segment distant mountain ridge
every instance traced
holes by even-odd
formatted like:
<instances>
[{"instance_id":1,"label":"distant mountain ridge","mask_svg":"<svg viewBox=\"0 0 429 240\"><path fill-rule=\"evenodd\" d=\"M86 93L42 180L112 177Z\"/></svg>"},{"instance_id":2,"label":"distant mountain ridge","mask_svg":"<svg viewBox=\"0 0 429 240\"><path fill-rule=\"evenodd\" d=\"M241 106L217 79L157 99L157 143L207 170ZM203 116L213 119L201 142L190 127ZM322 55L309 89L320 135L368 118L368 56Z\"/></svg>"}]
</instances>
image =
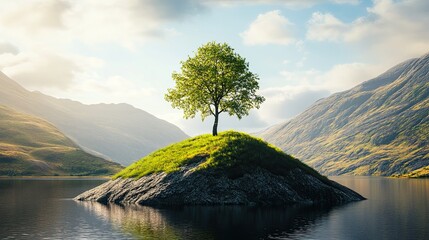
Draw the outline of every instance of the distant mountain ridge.
<instances>
[{"instance_id":1,"label":"distant mountain ridge","mask_svg":"<svg viewBox=\"0 0 429 240\"><path fill-rule=\"evenodd\" d=\"M81 146L87 150L92 151L122 164L127 165L138 159L159 148L184 139L188 137L184 132L174 125L158 118L142 110L133 107L127 104L100 104L88 105L82 104L76 101L51 97L38 92L31 92L25 89L4 74L0 72L0 104L40 117L49 121Z\"/></svg>"},{"instance_id":2,"label":"distant mountain ridge","mask_svg":"<svg viewBox=\"0 0 429 240\"><path fill-rule=\"evenodd\" d=\"M347 91L334 94L329 97L318 101L305 111L293 119L285 123L274 126L260 133L260 136L314 167L323 174L334 175L348 174L361 175L391 175L411 172L429 165L429 53L419 58L408 60L392 68L386 72Z\"/></svg>"},{"instance_id":3,"label":"distant mountain ridge","mask_svg":"<svg viewBox=\"0 0 429 240\"><path fill-rule=\"evenodd\" d=\"M18 112L10 108L0 105L0 176L27 176L34 175L41 176L64 175L112 175L119 171L122 167L118 164L92 155L84 151L70 139L49 123L39 118L26 114Z\"/></svg>"}]
</instances>

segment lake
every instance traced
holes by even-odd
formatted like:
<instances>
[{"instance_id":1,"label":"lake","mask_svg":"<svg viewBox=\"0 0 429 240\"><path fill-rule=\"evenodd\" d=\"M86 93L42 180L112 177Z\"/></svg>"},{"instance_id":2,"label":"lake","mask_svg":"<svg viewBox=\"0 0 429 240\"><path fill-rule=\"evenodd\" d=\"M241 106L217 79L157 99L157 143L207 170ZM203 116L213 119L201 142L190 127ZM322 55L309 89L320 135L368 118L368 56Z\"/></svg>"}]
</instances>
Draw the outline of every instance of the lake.
<instances>
[{"instance_id":1,"label":"lake","mask_svg":"<svg viewBox=\"0 0 429 240\"><path fill-rule=\"evenodd\" d=\"M105 179L30 179L0 179L0 239L360 239L429 239L429 179L401 179L374 177L341 177L330 178L364 195L369 200L333 207L294 207L270 208L225 206L221 207L184 207L180 208L122 207L114 205L107 206L96 203L81 203L73 201L73 197L86 190L103 183Z\"/></svg>"}]
</instances>

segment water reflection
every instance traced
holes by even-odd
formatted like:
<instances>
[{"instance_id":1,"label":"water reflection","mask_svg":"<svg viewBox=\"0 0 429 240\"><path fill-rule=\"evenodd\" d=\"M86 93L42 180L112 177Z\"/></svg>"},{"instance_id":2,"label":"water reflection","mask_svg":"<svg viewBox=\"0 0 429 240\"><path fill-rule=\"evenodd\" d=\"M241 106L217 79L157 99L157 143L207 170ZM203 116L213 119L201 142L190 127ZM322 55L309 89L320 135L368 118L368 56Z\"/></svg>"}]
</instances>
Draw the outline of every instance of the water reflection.
<instances>
[{"instance_id":1,"label":"water reflection","mask_svg":"<svg viewBox=\"0 0 429 240\"><path fill-rule=\"evenodd\" d=\"M326 235L327 231L332 236L337 236L330 239L429 239L429 179L398 179L396 178L343 176L341 177L332 177L333 180L358 191L364 196L368 197L368 200L357 203L350 208L346 208L341 211L332 211L329 218L323 222L322 226L306 236L317 236L321 234Z\"/></svg>"},{"instance_id":2,"label":"water reflection","mask_svg":"<svg viewBox=\"0 0 429 240\"><path fill-rule=\"evenodd\" d=\"M38 178L33 179L29 178L24 178L10 179L0 178L0 239L127 239L126 235L119 231L118 232L112 231L110 224L99 220L91 214L81 210L83 209L70 199L83 191L101 184L107 180L93 180Z\"/></svg>"},{"instance_id":3,"label":"water reflection","mask_svg":"<svg viewBox=\"0 0 429 240\"><path fill-rule=\"evenodd\" d=\"M123 207L115 205L106 206L95 203L78 203L70 199L78 194L104 182L105 180L0 179L0 239L150 239L322 239L429 239L429 179L400 179L369 177L337 177L332 178L364 195L368 200L331 208L296 207L280 208L217 207L190 207L171 209L164 209L136 206Z\"/></svg>"},{"instance_id":4,"label":"water reflection","mask_svg":"<svg viewBox=\"0 0 429 240\"><path fill-rule=\"evenodd\" d=\"M160 211L154 208L146 207L130 206L126 208L114 204L108 205L103 205L98 203L86 202L80 202L85 208L99 217L107 221L112 222L115 226L119 227L126 232L138 237L140 236L145 239L150 239L154 238L161 239L179 239L179 232L169 225L166 220L160 212Z\"/></svg>"},{"instance_id":5,"label":"water reflection","mask_svg":"<svg viewBox=\"0 0 429 240\"><path fill-rule=\"evenodd\" d=\"M110 205L103 205L98 203L82 202L81 204L89 211L110 222L123 231L131 234L138 239L258 239L275 238L279 237L284 238L290 234L296 236L296 233L305 234L306 231L315 227L321 219L326 218L328 214L333 208L329 207L304 207L262 208L235 206L202 206L175 208L156 208L134 205L124 207L112 204Z\"/></svg>"}]
</instances>

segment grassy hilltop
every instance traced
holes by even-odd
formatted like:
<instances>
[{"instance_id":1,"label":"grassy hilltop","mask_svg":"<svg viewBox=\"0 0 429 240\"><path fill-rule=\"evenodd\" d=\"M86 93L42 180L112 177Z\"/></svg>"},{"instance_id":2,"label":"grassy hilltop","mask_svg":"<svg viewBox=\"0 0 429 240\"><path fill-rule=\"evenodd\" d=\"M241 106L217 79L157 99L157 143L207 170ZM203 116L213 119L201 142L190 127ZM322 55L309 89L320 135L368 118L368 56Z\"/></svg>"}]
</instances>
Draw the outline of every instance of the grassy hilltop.
<instances>
[{"instance_id":1,"label":"grassy hilltop","mask_svg":"<svg viewBox=\"0 0 429 240\"><path fill-rule=\"evenodd\" d=\"M312 175L324 181L326 179L311 168L291 156L284 153L279 149L259 139L246 134L232 131L221 132L218 136L213 136L209 134L194 137L158 150L134 163L114 176L114 178L138 178L152 173L163 172L168 173L178 171L182 166L193 164L197 164L195 171L212 170L219 170L226 171L229 176L234 177L238 177L246 173L247 170L253 167L258 167L266 169L273 173L280 175L286 174L291 169L299 168Z\"/></svg>"},{"instance_id":2,"label":"grassy hilltop","mask_svg":"<svg viewBox=\"0 0 429 240\"><path fill-rule=\"evenodd\" d=\"M84 151L70 139L49 123L42 119L29 115L17 112L0 104L0 175L12 176L35 175L41 176L58 175L111 175L119 171L122 167L118 164L92 155Z\"/></svg>"},{"instance_id":3,"label":"grassy hilltop","mask_svg":"<svg viewBox=\"0 0 429 240\"><path fill-rule=\"evenodd\" d=\"M103 203L132 204L155 206L167 205L169 206L200 205L288 205L300 203L307 204L318 204L322 203L335 204L364 200L362 196L355 192L320 175L316 171L278 149L261 140L239 132L228 131L221 133L217 136L203 135L188 139L161 149L143 158L116 174L112 180L79 195L74 199L81 201L94 201Z\"/></svg>"}]
</instances>

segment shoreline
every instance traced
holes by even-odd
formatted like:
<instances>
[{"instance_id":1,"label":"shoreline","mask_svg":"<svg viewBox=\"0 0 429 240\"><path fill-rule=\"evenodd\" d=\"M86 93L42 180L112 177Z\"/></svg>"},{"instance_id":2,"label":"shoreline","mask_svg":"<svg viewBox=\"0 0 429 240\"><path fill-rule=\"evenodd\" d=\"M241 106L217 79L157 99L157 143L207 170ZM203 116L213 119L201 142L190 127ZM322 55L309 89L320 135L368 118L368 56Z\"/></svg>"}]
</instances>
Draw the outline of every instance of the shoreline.
<instances>
[{"instance_id":1,"label":"shoreline","mask_svg":"<svg viewBox=\"0 0 429 240\"><path fill-rule=\"evenodd\" d=\"M12 179L21 180L110 180L112 176L0 176L0 180L14 180Z\"/></svg>"}]
</instances>

